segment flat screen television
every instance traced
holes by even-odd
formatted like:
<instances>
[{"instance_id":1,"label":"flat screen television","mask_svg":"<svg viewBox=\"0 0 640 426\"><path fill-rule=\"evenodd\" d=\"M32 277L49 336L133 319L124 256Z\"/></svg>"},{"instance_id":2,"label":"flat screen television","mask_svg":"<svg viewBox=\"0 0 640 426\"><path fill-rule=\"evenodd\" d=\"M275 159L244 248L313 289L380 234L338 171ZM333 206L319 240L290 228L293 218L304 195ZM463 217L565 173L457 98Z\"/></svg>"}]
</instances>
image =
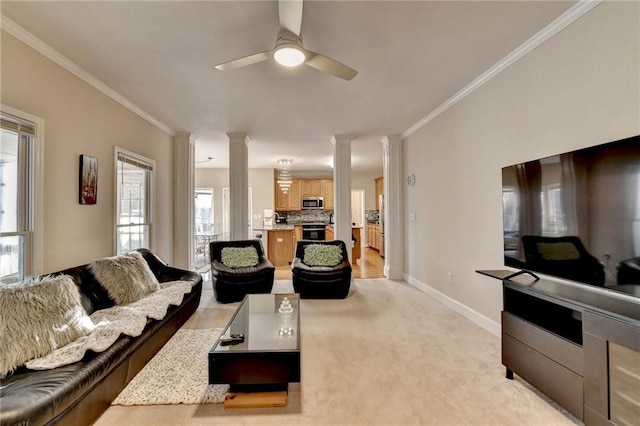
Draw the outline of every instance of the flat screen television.
<instances>
[{"instance_id":1,"label":"flat screen television","mask_svg":"<svg viewBox=\"0 0 640 426\"><path fill-rule=\"evenodd\" d=\"M506 266L532 271L592 285L609 288L640 296L640 135L630 138L509 166L502 169L504 257Z\"/></svg>"}]
</instances>

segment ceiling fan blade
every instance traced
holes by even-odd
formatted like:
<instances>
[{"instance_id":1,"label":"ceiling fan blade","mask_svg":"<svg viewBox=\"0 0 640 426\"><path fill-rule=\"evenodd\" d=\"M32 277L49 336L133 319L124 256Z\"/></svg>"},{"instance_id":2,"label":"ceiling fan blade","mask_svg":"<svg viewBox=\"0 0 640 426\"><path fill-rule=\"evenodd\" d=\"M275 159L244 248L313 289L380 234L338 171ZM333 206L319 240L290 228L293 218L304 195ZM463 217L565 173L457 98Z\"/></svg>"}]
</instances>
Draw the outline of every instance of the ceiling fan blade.
<instances>
[{"instance_id":1,"label":"ceiling fan blade","mask_svg":"<svg viewBox=\"0 0 640 426\"><path fill-rule=\"evenodd\" d=\"M301 33L302 16L303 4L303 0L279 0L279 14L280 26L290 31L299 37Z\"/></svg>"},{"instance_id":2,"label":"ceiling fan blade","mask_svg":"<svg viewBox=\"0 0 640 426\"><path fill-rule=\"evenodd\" d=\"M223 63L215 66L216 69L223 71L246 66L250 65L270 59L274 53L271 51L264 51L258 53L247 56Z\"/></svg>"},{"instance_id":3,"label":"ceiling fan blade","mask_svg":"<svg viewBox=\"0 0 640 426\"><path fill-rule=\"evenodd\" d=\"M351 80L357 75L357 71L343 64L332 59L314 52L306 50L308 59L306 60L305 64L310 66L318 70L345 80Z\"/></svg>"}]
</instances>

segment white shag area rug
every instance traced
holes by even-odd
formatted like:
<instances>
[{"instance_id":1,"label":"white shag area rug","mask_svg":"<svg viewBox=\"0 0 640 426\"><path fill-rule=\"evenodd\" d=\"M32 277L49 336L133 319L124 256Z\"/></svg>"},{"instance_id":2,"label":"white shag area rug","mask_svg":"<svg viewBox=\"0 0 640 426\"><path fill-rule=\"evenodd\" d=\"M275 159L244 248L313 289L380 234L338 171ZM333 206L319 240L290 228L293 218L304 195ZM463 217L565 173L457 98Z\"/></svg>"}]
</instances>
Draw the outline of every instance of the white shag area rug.
<instances>
[{"instance_id":1,"label":"white shag area rug","mask_svg":"<svg viewBox=\"0 0 640 426\"><path fill-rule=\"evenodd\" d=\"M164 405L187 404L207 404L224 402L225 397L229 389L228 385L208 385L208 353L223 329L180 329L138 374L131 381L112 403L112 405Z\"/></svg>"}]
</instances>

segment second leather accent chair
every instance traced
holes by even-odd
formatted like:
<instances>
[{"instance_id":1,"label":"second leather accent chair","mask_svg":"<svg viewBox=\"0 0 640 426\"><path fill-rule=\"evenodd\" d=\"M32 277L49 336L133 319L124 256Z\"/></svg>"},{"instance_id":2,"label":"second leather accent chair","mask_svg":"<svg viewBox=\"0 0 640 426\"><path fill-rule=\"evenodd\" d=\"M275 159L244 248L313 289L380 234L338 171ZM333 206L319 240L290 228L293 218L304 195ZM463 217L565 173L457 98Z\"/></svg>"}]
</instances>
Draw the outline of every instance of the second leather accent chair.
<instances>
[{"instance_id":1,"label":"second leather accent chair","mask_svg":"<svg viewBox=\"0 0 640 426\"><path fill-rule=\"evenodd\" d=\"M349 292L352 272L352 268L346 254L346 245L342 240L322 241L303 240L297 242L295 256L292 266L292 273L293 285L295 292L300 294L300 298L307 299L339 299L346 298ZM315 245L318 244L328 246L340 246L342 253L342 259L336 266L311 266L304 263L305 253L305 248L309 245Z\"/></svg>"}]
</instances>

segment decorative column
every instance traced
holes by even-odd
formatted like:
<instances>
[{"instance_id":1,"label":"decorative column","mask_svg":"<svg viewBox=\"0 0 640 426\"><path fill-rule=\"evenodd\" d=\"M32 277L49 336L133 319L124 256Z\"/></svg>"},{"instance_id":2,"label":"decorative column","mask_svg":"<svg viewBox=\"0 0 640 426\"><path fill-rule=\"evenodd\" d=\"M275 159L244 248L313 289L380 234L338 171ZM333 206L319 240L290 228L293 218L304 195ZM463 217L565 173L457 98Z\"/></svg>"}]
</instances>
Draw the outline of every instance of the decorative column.
<instances>
[{"instance_id":1,"label":"decorative column","mask_svg":"<svg viewBox=\"0 0 640 426\"><path fill-rule=\"evenodd\" d=\"M226 133L229 140L229 177L230 199L230 240L243 240L248 239L248 149L249 139L247 133Z\"/></svg>"},{"instance_id":2,"label":"decorative column","mask_svg":"<svg viewBox=\"0 0 640 426\"><path fill-rule=\"evenodd\" d=\"M384 235L384 242L385 264L383 272L386 277L393 280L402 280L404 275L403 250L403 192L404 176L402 166L402 141L400 136L393 135L382 138L383 148L384 205L384 221L383 225Z\"/></svg>"},{"instance_id":3,"label":"decorative column","mask_svg":"<svg viewBox=\"0 0 640 426\"><path fill-rule=\"evenodd\" d=\"M194 201L195 185L194 162L196 137L190 133L180 132L174 138L174 159L173 163L174 181L173 193L174 197L174 224L173 265L180 268L189 269L195 269L194 234Z\"/></svg>"},{"instance_id":4,"label":"decorative column","mask_svg":"<svg viewBox=\"0 0 640 426\"><path fill-rule=\"evenodd\" d=\"M352 135L334 135L331 141L333 145L334 171L334 239L344 241L346 245L348 258L352 262L352 238L351 207L351 147Z\"/></svg>"}]
</instances>

